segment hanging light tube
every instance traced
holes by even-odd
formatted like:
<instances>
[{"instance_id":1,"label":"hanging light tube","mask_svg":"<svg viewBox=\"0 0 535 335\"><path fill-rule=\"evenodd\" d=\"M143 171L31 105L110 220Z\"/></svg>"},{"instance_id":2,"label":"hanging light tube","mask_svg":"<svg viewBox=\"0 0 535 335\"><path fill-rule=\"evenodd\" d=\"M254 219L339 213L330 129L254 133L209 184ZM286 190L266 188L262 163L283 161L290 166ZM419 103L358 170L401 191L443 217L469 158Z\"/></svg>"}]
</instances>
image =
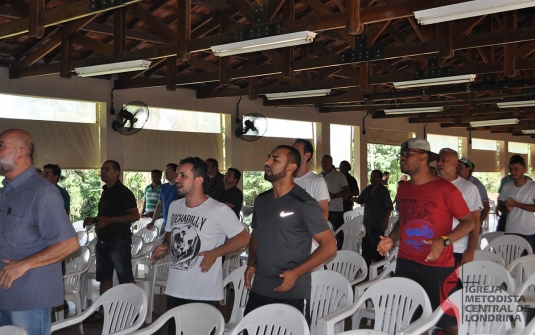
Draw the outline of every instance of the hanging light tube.
<instances>
[{"instance_id":1,"label":"hanging light tube","mask_svg":"<svg viewBox=\"0 0 535 335\"><path fill-rule=\"evenodd\" d=\"M317 34L315 32L307 31L302 31L300 32L278 35L250 40L226 44L213 46L210 48L215 56L221 57L246 53L267 50L312 43Z\"/></svg>"},{"instance_id":2,"label":"hanging light tube","mask_svg":"<svg viewBox=\"0 0 535 335\"><path fill-rule=\"evenodd\" d=\"M473 127L497 126L519 124L519 119L517 118L510 118L508 119L500 119L492 120L474 121L470 122L470 126Z\"/></svg>"},{"instance_id":3,"label":"hanging light tube","mask_svg":"<svg viewBox=\"0 0 535 335\"><path fill-rule=\"evenodd\" d=\"M151 61L143 60L132 60L134 61L129 61L114 63L83 67L75 68L76 73L80 77L86 77L127 72L145 70L149 68Z\"/></svg>"},{"instance_id":4,"label":"hanging light tube","mask_svg":"<svg viewBox=\"0 0 535 335\"><path fill-rule=\"evenodd\" d=\"M500 108L505 108L522 107L526 107L535 106L535 100L526 100L524 101L517 101L505 102L497 103L497 106Z\"/></svg>"},{"instance_id":5,"label":"hanging light tube","mask_svg":"<svg viewBox=\"0 0 535 335\"><path fill-rule=\"evenodd\" d=\"M409 88L425 86L430 86L450 84L463 83L467 83L475 81L476 75L474 74L469 74L467 75L450 76L444 77L430 78L417 80L398 82L393 83L395 87L399 89L404 88Z\"/></svg>"},{"instance_id":6,"label":"hanging light tube","mask_svg":"<svg viewBox=\"0 0 535 335\"><path fill-rule=\"evenodd\" d=\"M414 108L394 109L385 109L384 112L387 115L403 114L424 113L430 113L439 112L443 111L444 107L425 107L421 108Z\"/></svg>"},{"instance_id":7,"label":"hanging light tube","mask_svg":"<svg viewBox=\"0 0 535 335\"><path fill-rule=\"evenodd\" d=\"M265 95L268 100L277 100L284 99L301 98L314 97L325 96L331 93L331 89L317 89L319 90L296 91L290 92L270 93Z\"/></svg>"}]
</instances>

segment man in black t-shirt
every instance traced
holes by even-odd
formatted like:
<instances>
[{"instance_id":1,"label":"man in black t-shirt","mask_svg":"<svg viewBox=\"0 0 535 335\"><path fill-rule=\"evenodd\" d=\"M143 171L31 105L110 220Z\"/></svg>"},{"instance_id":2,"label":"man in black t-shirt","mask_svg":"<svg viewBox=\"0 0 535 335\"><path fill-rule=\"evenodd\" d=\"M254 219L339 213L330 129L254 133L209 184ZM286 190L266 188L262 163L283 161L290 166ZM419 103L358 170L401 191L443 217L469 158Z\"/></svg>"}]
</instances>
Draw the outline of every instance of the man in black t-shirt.
<instances>
[{"instance_id":1,"label":"man in black t-shirt","mask_svg":"<svg viewBox=\"0 0 535 335\"><path fill-rule=\"evenodd\" d=\"M132 271L131 258L131 224L140 218L134 194L119 180L120 166L116 161L110 160L104 162L101 168L101 180L105 183L98 206L98 216L94 218L85 218L84 227L94 223L98 241L95 249L96 259L96 280L100 282L100 291L101 295L113 286L113 271L116 271L120 283L135 283Z\"/></svg>"},{"instance_id":2,"label":"man in black t-shirt","mask_svg":"<svg viewBox=\"0 0 535 335\"><path fill-rule=\"evenodd\" d=\"M324 262L336 252L336 244L332 233L324 218L319 203L304 190L292 181L300 164L300 153L291 146L281 145L274 149L269 155L264 167L265 173L264 178L273 184L272 189L258 196L255 201L252 224L253 228L249 245L248 265L245 274L246 288L251 290L244 314L264 305L275 303L289 304L302 311L305 317L309 316L305 309L305 299L310 299L311 287L311 271ZM319 247L310 255L312 237L318 242ZM251 288L251 280L254 273L254 281Z\"/></svg>"},{"instance_id":3,"label":"man in black t-shirt","mask_svg":"<svg viewBox=\"0 0 535 335\"><path fill-rule=\"evenodd\" d=\"M231 208L239 219L240 215L240 211L242 206L243 200L243 193L237 186L241 176L241 173L238 169L230 167L224 177L225 189L217 191L214 195L214 199L220 202L224 203Z\"/></svg>"}]
</instances>

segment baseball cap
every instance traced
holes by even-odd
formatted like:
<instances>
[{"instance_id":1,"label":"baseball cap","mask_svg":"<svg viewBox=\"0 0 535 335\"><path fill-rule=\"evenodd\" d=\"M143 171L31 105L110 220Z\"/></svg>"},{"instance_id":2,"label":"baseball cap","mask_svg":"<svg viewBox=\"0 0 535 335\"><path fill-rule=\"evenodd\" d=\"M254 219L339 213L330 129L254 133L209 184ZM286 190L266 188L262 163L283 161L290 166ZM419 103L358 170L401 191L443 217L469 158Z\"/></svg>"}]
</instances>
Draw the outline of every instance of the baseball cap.
<instances>
[{"instance_id":1,"label":"baseball cap","mask_svg":"<svg viewBox=\"0 0 535 335\"><path fill-rule=\"evenodd\" d=\"M407 151L405 150L412 149L416 149L424 151L428 154L428 162L430 162L438 160L439 156L439 155L435 153L430 150L430 145L428 141L424 139L418 138L411 138L402 143L400 150L400 152Z\"/></svg>"},{"instance_id":2,"label":"baseball cap","mask_svg":"<svg viewBox=\"0 0 535 335\"><path fill-rule=\"evenodd\" d=\"M459 162L461 162L465 164L471 168L472 170L474 169L474 165L473 162L471 162L468 158L464 157L463 156L460 160L459 158Z\"/></svg>"}]
</instances>

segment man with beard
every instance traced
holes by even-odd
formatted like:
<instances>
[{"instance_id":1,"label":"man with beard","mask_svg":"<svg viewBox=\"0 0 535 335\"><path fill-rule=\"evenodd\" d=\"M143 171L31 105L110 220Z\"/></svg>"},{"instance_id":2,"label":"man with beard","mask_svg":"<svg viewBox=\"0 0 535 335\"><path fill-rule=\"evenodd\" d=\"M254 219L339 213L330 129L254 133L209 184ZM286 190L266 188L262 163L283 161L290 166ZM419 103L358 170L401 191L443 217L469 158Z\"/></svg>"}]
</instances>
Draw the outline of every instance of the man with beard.
<instances>
[{"instance_id":1,"label":"man with beard","mask_svg":"<svg viewBox=\"0 0 535 335\"><path fill-rule=\"evenodd\" d=\"M447 289L451 282L448 278L455 270L452 243L467 235L474 227L474 221L460 191L450 182L432 175L429 169L429 162L436 160L438 155L430 151L430 145L426 139L413 138L402 143L400 151L400 170L411 177L410 181L399 184L398 194L400 217L393 230L387 237L381 236L381 241L378 246L378 252L383 255L392 248L395 242L400 240L396 271L396 276L412 279L421 285L428 294L433 311L440 306L441 298L448 296L451 289ZM446 335L457 334L457 319L450 315L446 315L438 321L437 325ZM453 218L457 219L460 223L452 230ZM450 285L455 288L455 284Z\"/></svg>"},{"instance_id":2,"label":"man with beard","mask_svg":"<svg viewBox=\"0 0 535 335\"><path fill-rule=\"evenodd\" d=\"M63 280L60 260L79 249L77 237L64 208L64 203L56 186L37 174L33 165L34 144L31 137L26 131L11 129L0 134L0 175L4 176L0 190L0 261L0 326L13 325L24 328L28 334L37 335L50 334L50 307L63 305Z\"/></svg>"},{"instance_id":3,"label":"man with beard","mask_svg":"<svg viewBox=\"0 0 535 335\"><path fill-rule=\"evenodd\" d=\"M245 273L246 288L251 290L244 314L264 305L275 303L284 303L297 307L308 319L309 315L308 308L310 304L305 304L305 299L310 299L311 287L310 271L322 264L336 252L335 240L316 200L294 183L293 179L300 164L301 157L298 150L291 146L283 145L277 147L269 154L264 167L264 178L273 184L272 189L259 195L255 200L251 226L253 230L249 246L248 266ZM319 246L311 255L312 237L318 242ZM251 285L253 274L255 282Z\"/></svg>"},{"instance_id":4,"label":"man with beard","mask_svg":"<svg viewBox=\"0 0 535 335\"><path fill-rule=\"evenodd\" d=\"M154 252L152 258L154 259L170 250L171 261L165 294L167 295L167 309L194 302L203 302L217 307L219 301L223 299L222 263L221 257L238 250L247 244L249 240L249 236L231 209L225 204L208 197L203 190L203 182L207 177L207 163L198 157L189 157L180 161L177 171L176 183L177 191L182 198L170 204L164 241ZM171 320L168 324L168 335L176 335L175 322Z\"/></svg>"}]
</instances>

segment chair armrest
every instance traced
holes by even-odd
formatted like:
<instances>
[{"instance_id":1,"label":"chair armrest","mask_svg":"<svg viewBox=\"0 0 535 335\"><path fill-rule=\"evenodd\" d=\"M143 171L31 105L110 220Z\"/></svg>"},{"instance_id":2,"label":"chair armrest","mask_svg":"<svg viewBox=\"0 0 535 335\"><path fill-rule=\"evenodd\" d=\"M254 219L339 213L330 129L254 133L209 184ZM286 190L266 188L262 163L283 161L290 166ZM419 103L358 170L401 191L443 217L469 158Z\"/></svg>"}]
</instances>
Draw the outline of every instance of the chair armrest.
<instances>
[{"instance_id":1,"label":"chair armrest","mask_svg":"<svg viewBox=\"0 0 535 335\"><path fill-rule=\"evenodd\" d=\"M96 307L100 307L98 306L94 306L94 305L89 308L88 308L83 312L77 315L61 321L55 322L51 324L51 332L71 326L79 323L86 319L94 312Z\"/></svg>"},{"instance_id":2,"label":"chair armrest","mask_svg":"<svg viewBox=\"0 0 535 335\"><path fill-rule=\"evenodd\" d=\"M358 298L358 301L347 306L324 317L317 320L317 333L324 335L335 335L335 324L355 314L359 306L366 302Z\"/></svg>"},{"instance_id":3,"label":"chair armrest","mask_svg":"<svg viewBox=\"0 0 535 335\"><path fill-rule=\"evenodd\" d=\"M400 335L418 335L423 333L434 327L434 326L443 314L442 310L439 306L429 317L425 318L421 318L410 324L408 326L406 329L402 329L397 333Z\"/></svg>"}]
</instances>

